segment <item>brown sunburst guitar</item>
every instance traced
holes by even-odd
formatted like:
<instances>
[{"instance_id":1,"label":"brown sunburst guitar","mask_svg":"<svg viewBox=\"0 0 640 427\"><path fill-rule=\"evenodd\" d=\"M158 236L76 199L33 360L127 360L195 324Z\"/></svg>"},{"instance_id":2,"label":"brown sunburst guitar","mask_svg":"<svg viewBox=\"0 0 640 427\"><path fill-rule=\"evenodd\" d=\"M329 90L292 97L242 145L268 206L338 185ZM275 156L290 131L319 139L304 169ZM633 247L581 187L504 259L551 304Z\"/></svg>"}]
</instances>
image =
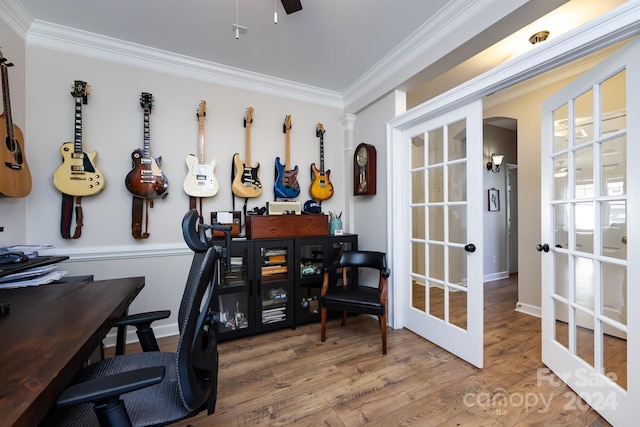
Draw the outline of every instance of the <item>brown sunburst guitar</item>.
<instances>
[{"instance_id":1,"label":"brown sunburst guitar","mask_svg":"<svg viewBox=\"0 0 640 427\"><path fill-rule=\"evenodd\" d=\"M330 170L325 171L324 166L324 141L323 139L325 131L322 123L317 123L316 136L320 138L320 169L317 168L315 162L311 166L311 171L312 183L310 187L310 195L314 200L321 201L331 198L333 194L333 186L330 180Z\"/></svg>"},{"instance_id":2,"label":"brown sunburst guitar","mask_svg":"<svg viewBox=\"0 0 640 427\"><path fill-rule=\"evenodd\" d=\"M149 198L166 197L169 183L159 166L161 162L161 157L153 158L150 151L150 116L153 103L153 95L149 93L143 92L140 98L140 104L144 112L143 119L143 148L135 150L132 154L133 169L127 175L125 179L125 184L128 191L133 195L142 198Z\"/></svg>"},{"instance_id":3,"label":"brown sunburst guitar","mask_svg":"<svg viewBox=\"0 0 640 427\"><path fill-rule=\"evenodd\" d=\"M0 64L1 72L4 110L0 118L4 119L6 126L0 126L0 139L2 142L0 148L0 195L7 197L25 197L30 193L32 186L32 181L30 171L24 153L24 139L23 134L17 125L13 124L11 111L8 75L8 68L14 64L8 63L0 51Z\"/></svg>"},{"instance_id":4,"label":"brown sunburst guitar","mask_svg":"<svg viewBox=\"0 0 640 427\"><path fill-rule=\"evenodd\" d=\"M53 182L56 188L64 194L75 196L91 196L103 190L104 186L104 178L102 173L95 165L97 155L95 151L88 153L84 151L83 144L82 105L87 103L87 99L89 92L89 85L83 81L76 80L73 85L71 94L75 100L75 117L74 142L67 142L62 144L60 151L64 162L54 171Z\"/></svg>"}]
</instances>

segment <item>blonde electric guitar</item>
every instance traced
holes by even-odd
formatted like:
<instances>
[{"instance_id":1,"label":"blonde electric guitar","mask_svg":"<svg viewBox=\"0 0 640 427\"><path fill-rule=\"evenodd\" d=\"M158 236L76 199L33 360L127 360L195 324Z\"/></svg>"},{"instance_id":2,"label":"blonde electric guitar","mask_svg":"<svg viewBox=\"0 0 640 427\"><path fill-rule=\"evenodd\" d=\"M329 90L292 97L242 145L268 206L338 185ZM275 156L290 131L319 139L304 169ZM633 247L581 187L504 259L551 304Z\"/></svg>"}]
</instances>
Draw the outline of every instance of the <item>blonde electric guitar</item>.
<instances>
[{"instance_id":1,"label":"blonde electric guitar","mask_svg":"<svg viewBox=\"0 0 640 427\"><path fill-rule=\"evenodd\" d=\"M54 185L61 193L73 196L88 196L96 194L104 189L104 178L102 172L95 166L97 155L96 151L88 153L84 151L83 144L82 109L82 105L87 103L87 99L89 92L89 86L86 82L75 80L71 94L75 99L75 133L74 142L67 142L62 145L60 151L64 162L54 171L53 180Z\"/></svg>"},{"instance_id":2,"label":"blonde electric guitar","mask_svg":"<svg viewBox=\"0 0 640 427\"><path fill-rule=\"evenodd\" d=\"M190 155L186 156L186 163L188 168L188 172L183 184L183 189L189 196L196 197L211 197L217 194L219 189L219 184L214 173L216 165L215 159L212 159L210 163L205 163L204 132L204 120L206 113L206 101L202 100L198 109L197 114L199 126L199 137L198 156Z\"/></svg>"},{"instance_id":3,"label":"blonde electric guitar","mask_svg":"<svg viewBox=\"0 0 640 427\"><path fill-rule=\"evenodd\" d=\"M235 153L233 157L234 178L232 184L232 190L233 194L239 197L250 198L257 197L262 194L262 185L258 176L259 162L251 168L250 155L250 129L253 118L253 107L248 107L244 121L245 131L245 151L246 161L242 162L238 153Z\"/></svg>"}]
</instances>

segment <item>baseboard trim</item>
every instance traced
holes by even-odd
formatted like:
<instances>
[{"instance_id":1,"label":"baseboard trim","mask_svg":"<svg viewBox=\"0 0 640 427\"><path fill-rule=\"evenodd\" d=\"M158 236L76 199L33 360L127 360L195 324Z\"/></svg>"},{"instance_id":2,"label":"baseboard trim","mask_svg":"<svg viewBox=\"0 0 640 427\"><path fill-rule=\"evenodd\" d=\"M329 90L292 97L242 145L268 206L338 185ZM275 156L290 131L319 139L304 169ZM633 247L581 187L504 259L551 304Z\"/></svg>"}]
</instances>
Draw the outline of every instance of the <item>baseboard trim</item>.
<instances>
[{"instance_id":1,"label":"baseboard trim","mask_svg":"<svg viewBox=\"0 0 640 427\"><path fill-rule=\"evenodd\" d=\"M515 310L518 312L530 315L536 317L541 318L541 307L531 305L519 302L518 303L517 301Z\"/></svg>"},{"instance_id":2,"label":"baseboard trim","mask_svg":"<svg viewBox=\"0 0 640 427\"><path fill-rule=\"evenodd\" d=\"M508 271L503 271L501 272L494 273L488 274L483 276L483 281L486 282L490 282L507 278L509 277L509 275Z\"/></svg>"}]
</instances>

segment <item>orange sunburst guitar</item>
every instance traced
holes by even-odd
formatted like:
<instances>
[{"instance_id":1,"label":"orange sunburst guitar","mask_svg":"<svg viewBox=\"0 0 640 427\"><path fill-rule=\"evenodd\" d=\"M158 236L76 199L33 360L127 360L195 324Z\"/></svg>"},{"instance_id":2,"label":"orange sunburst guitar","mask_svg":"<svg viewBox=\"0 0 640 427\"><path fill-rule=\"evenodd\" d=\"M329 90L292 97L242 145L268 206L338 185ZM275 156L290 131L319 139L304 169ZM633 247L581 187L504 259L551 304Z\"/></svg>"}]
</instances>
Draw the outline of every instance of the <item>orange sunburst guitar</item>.
<instances>
[{"instance_id":1,"label":"orange sunburst guitar","mask_svg":"<svg viewBox=\"0 0 640 427\"><path fill-rule=\"evenodd\" d=\"M73 196L88 196L96 194L104 189L104 178L102 172L95 167L97 152L84 152L83 143L82 110L82 105L87 103L87 99L89 92L89 85L83 81L76 80L73 85L71 94L75 100L75 115L74 142L67 142L62 144L60 151L64 162L54 171L53 178L54 185L61 193Z\"/></svg>"},{"instance_id":2,"label":"orange sunburst guitar","mask_svg":"<svg viewBox=\"0 0 640 427\"><path fill-rule=\"evenodd\" d=\"M199 138L198 157L190 154L186 158L186 163L188 168L188 172L183 184L183 189L189 196L196 197L211 197L217 194L219 189L219 185L214 173L216 165L215 159L212 159L210 163L205 163L205 155L204 120L206 113L206 101L202 100L198 109L197 113L199 128Z\"/></svg>"},{"instance_id":3,"label":"orange sunburst guitar","mask_svg":"<svg viewBox=\"0 0 640 427\"><path fill-rule=\"evenodd\" d=\"M245 131L245 150L246 162L241 161L238 152L233 155L233 166L235 170L235 174L232 184L232 190L233 194L239 197L251 198L260 196L262 193L262 185L258 176L259 162L251 168L250 155L250 129L253 118L253 107L249 107L246 112L244 121Z\"/></svg>"},{"instance_id":4,"label":"orange sunburst guitar","mask_svg":"<svg viewBox=\"0 0 640 427\"><path fill-rule=\"evenodd\" d=\"M310 195L314 200L321 201L331 198L333 194L333 186L330 180L330 169L325 172L324 165L324 141L323 139L325 131L322 124L318 122L316 130L316 136L320 138L320 169L318 170L314 162L311 166L312 183L310 187Z\"/></svg>"},{"instance_id":5,"label":"orange sunburst guitar","mask_svg":"<svg viewBox=\"0 0 640 427\"><path fill-rule=\"evenodd\" d=\"M300 192L300 187L297 180L298 170L298 166L292 169L290 165L290 141L291 119L291 115L286 115L283 127L283 131L285 134L286 152L285 163L283 166L280 162L280 157L276 157L275 166L276 176L274 186L274 193L276 198L283 198L288 199L297 197Z\"/></svg>"},{"instance_id":6,"label":"orange sunburst guitar","mask_svg":"<svg viewBox=\"0 0 640 427\"><path fill-rule=\"evenodd\" d=\"M137 149L132 154L133 169L126 175L125 182L126 187L131 194L140 198L154 198L162 196L166 198L169 183L159 166L161 162L161 157L155 158L151 157L150 142L150 132L149 119L153 103L153 95L149 93L143 92L140 97L140 104L143 110L143 149Z\"/></svg>"},{"instance_id":7,"label":"orange sunburst guitar","mask_svg":"<svg viewBox=\"0 0 640 427\"><path fill-rule=\"evenodd\" d=\"M0 118L4 118L7 127L0 126L0 137L2 142L0 146L0 195L8 197L25 197L30 193L32 186L32 181L28 165L23 151L24 141L22 132L17 125L13 124L11 111L10 100L8 76L8 68L14 64L7 62L0 52L0 62L2 82L3 100L4 111Z\"/></svg>"}]
</instances>

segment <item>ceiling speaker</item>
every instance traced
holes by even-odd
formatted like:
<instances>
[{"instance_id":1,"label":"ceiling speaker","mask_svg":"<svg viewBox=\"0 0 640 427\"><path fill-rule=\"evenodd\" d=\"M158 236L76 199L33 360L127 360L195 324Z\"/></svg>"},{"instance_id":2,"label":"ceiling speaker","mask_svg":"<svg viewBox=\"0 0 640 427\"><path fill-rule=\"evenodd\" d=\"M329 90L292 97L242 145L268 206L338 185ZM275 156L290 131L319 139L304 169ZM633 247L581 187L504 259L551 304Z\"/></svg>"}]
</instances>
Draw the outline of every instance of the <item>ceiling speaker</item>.
<instances>
[{"instance_id":1,"label":"ceiling speaker","mask_svg":"<svg viewBox=\"0 0 640 427\"><path fill-rule=\"evenodd\" d=\"M284 8L287 14L289 14L302 10L301 0L281 0Z\"/></svg>"}]
</instances>

